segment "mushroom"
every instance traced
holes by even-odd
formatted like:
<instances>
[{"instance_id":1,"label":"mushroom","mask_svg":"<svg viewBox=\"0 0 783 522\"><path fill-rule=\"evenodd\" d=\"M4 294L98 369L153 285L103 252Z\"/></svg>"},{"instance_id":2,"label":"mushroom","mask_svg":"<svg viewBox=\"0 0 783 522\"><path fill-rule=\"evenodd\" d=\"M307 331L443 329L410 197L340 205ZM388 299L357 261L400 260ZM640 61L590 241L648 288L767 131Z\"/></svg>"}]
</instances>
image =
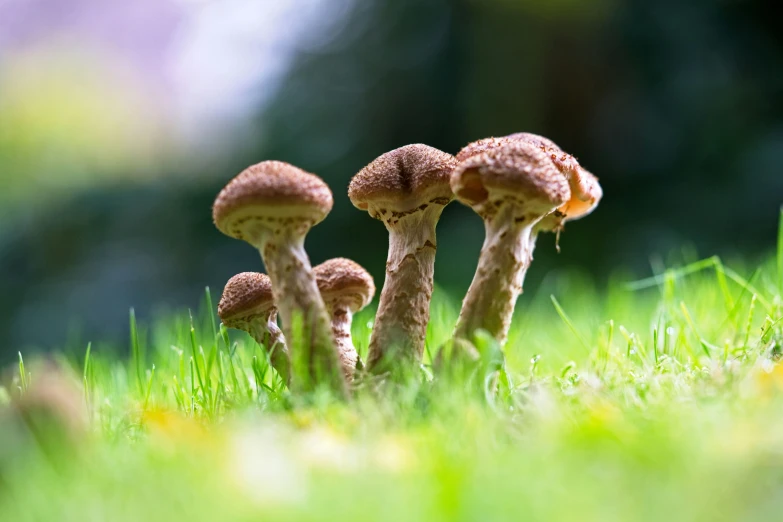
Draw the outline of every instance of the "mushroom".
<instances>
[{"instance_id":1,"label":"mushroom","mask_svg":"<svg viewBox=\"0 0 783 522\"><path fill-rule=\"evenodd\" d=\"M596 207L602 196L602 191L597 179L594 175L582 168L573 156L566 153L552 141L542 136L531 133L521 132L498 138L490 137L470 143L456 155L457 161L462 162L473 156L519 141L526 142L539 148L548 155L550 159L561 172L567 177L571 193L571 197L556 211L545 217L536 227L536 231L552 231L559 232L566 221L571 221L586 216Z\"/></svg>"},{"instance_id":2,"label":"mushroom","mask_svg":"<svg viewBox=\"0 0 783 522\"><path fill-rule=\"evenodd\" d=\"M9 390L21 392L11 396L9 413L10 417L4 419L3 410L0 406L0 425L5 431L12 430L16 427L24 427L24 434L30 435L34 441L45 449L65 447L74 449L88 440L90 433L90 413L81 384L67 367L51 359L44 359L32 362L32 369L26 365L33 379L28 379L25 387L8 386ZM10 443L14 443L14 437L10 437ZM8 443L9 439L4 439L4 444Z\"/></svg>"},{"instance_id":3,"label":"mushroom","mask_svg":"<svg viewBox=\"0 0 783 522\"><path fill-rule=\"evenodd\" d=\"M361 368L361 363L357 352L352 342L351 329L353 314L367 306L375 295L375 286L372 276L362 267L350 259L342 258L335 258L318 265L313 268L319 290L331 317L332 332L336 342L339 355L345 377L348 382L352 381L356 370Z\"/></svg>"},{"instance_id":4,"label":"mushroom","mask_svg":"<svg viewBox=\"0 0 783 522\"><path fill-rule=\"evenodd\" d=\"M557 211L542 219L536 227L536 231L554 231L559 233L565 222L582 218L591 213L597 206L603 194L598 180L594 175L583 168L573 156L565 152L552 141L544 137L529 133L515 133L507 138L525 140L537 146L548 155L550 159L555 165L568 179L571 196Z\"/></svg>"},{"instance_id":5,"label":"mushroom","mask_svg":"<svg viewBox=\"0 0 783 522\"><path fill-rule=\"evenodd\" d=\"M288 385L290 379L290 359L283 334L276 322L278 312L274 300L271 281L267 275L253 272L245 272L234 276L227 282L218 306L218 314L225 326L245 331L267 350L271 364Z\"/></svg>"},{"instance_id":6,"label":"mushroom","mask_svg":"<svg viewBox=\"0 0 783 522\"><path fill-rule=\"evenodd\" d=\"M329 187L318 177L287 163L278 161L265 161L248 168L229 182L218 195L213 205L213 219L218 229L226 235L246 241L258 249L266 265L290 350L294 350L297 345L294 340L302 339L307 351L300 354L293 353L294 378L301 381L292 384L311 390L323 383L339 394L346 395L347 389L340 367L328 315L318 289L304 245L305 236L312 226L322 221L332 208L333 200Z\"/></svg>"},{"instance_id":7,"label":"mushroom","mask_svg":"<svg viewBox=\"0 0 783 522\"><path fill-rule=\"evenodd\" d=\"M384 223L389 233L389 246L385 279L369 347L367 366L371 372L382 373L391 369L392 360L399 356L406 360L399 368L410 370L421 360L423 354L433 285L434 260L436 251L435 227L443 209L454 197L449 184L450 173L456 165L454 157L437 149L421 144L412 144L383 154L359 172L350 182L348 194L353 204Z\"/></svg>"},{"instance_id":8,"label":"mushroom","mask_svg":"<svg viewBox=\"0 0 783 522\"><path fill-rule=\"evenodd\" d=\"M532 260L534 229L540 221L567 202L571 196L568 180L539 146L527 140L507 139L506 144L483 148L482 152L469 156L461 162L451 175L451 186L458 200L474 209L485 222L486 237L481 252L476 273L464 300L455 331L455 338L471 341L476 330L485 329L502 345L506 340L516 300L521 292L525 273Z\"/></svg>"}]
</instances>

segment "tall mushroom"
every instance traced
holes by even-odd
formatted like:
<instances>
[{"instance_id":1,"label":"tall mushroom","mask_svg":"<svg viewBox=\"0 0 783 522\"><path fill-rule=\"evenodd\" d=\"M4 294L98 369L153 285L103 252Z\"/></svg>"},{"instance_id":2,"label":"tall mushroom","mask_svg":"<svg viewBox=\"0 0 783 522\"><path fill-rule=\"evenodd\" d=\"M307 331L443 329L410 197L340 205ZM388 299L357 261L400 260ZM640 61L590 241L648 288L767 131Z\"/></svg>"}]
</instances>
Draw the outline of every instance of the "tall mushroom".
<instances>
[{"instance_id":1,"label":"tall mushroom","mask_svg":"<svg viewBox=\"0 0 783 522\"><path fill-rule=\"evenodd\" d=\"M310 390L324 383L341 396L347 393L346 384L341 371L328 315L317 287L308 256L304 248L304 239L311 227L322 221L332 208L333 200L331 192L323 180L288 163L277 161L265 161L248 168L228 183L217 196L213 208L213 219L218 229L226 235L246 241L258 249L267 268L290 350L297 349L296 339L302 339L306 353L293 353L294 385ZM294 325L300 325L302 331L295 331Z\"/></svg>"},{"instance_id":2,"label":"tall mushroom","mask_svg":"<svg viewBox=\"0 0 783 522\"><path fill-rule=\"evenodd\" d=\"M464 300L455 331L455 338L471 341L476 329L485 329L503 345L506 339L516 300L521 292L525 273L532 259L534 226L570 199L571 195L568 180L540 147L525 140L508 140L505 144L488 148L463 160L451 175L451 186L458 200L474 209L485 222L486 237L481 252L476 273Z\"/></svg>"},{"instance_id":3,"label":"tall mushroom","mask_svg":"<svg viewBox=\"0 0 783 522\"><path fill-rule=\"evenodd\" d=\"M337 344L338 352L346 380L351 382L357 369L361 368L358 354L353 344L351 333L352 320L353 314L367 306L375 295L375 286L372 276L362 267L350 259L342 258L335 258L318 265L313 268L319 290L331 317L332 331Z\"/></svg>"},{"instance_id":4,"label":"tall mushroom","mask_svg":"<svg viewBox=\"0 0 783 522\"><path fill-rule=\"evenodd\" d=\"M250 272L245 272L233 276L226 284L218 306L218 314L225 326L245 331L267 350L271 364L288 385L290 378L290 359L283 334L276 322L277 314L270 278L265 274Z\"/></svg>"},{"instance_id":5,"label":"tall mushroom","mask_svg":"<svg viewBox=\"0 0 783 522\"><path fill-rule=\"evenodd\" d=\"M437 149L421 144L414 144L399 148L384 154L362 169L350 182L348 193L353 204L359 209L368 211L371 217L382 220L389 233L389 247L385 278L370 344L367 364L369 371L383 373L395 367L410 372L421 359L424 349L432 290L436 241L435 226L444 208L453 198L448 178L456 164L454 157Z\"/></svg>"}]
</instances>

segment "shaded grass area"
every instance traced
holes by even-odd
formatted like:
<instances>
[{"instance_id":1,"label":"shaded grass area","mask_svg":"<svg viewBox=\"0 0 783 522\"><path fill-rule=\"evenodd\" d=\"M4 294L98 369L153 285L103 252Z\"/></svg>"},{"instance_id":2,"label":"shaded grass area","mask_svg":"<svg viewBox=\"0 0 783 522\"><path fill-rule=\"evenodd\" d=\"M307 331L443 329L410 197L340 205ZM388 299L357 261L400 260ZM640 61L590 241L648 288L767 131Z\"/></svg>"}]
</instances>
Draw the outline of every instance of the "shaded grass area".
<instances>
[{"instance_id":1,"label":"shaded grass area","mask_svg":"<svg viewBox=\"0 0 783 522\"><path fill-rule=\"evenodd\" d=\"M783 346L783 252L759 266L726 266L714 257L628 284L620 279L601 289L576 274L552 274L535 294L522 296L506 352L507 383L493 394L484 385L485 373L456 373L431 382L425 370L420 384L374 392L363 388L348 405L318 394L301 401L288 395L266 361L262 350L246 335L219 327L208 294L202 313L162 318L151 326L138 325L131 313L131 354L126 358L98 345L76 355L57 354L47 365L19 359L0 395L0 520L424 520L777 520L783 508L783 367L778 362ZM460 301L441 291L434 296L425 367L452 331ZM366 355L373 311L357 315L353 331L359 352ZM499 362L497 349L488 340L481 345L490 369Z\"/></svg>"}]
</instances>

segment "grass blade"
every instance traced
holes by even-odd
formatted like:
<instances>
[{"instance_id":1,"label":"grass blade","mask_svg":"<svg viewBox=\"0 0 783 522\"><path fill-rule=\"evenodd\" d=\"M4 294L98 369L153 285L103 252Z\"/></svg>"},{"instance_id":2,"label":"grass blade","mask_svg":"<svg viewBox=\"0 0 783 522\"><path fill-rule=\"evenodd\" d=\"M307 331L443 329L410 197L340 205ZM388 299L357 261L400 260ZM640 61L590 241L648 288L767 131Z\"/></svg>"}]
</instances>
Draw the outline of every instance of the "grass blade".
<instances>
[{"instance_id":1,"label":"grass blade","mask_svg":"<svg viewBox=\"0 0 783 522\"><path fill-rule=\"evenodd\" d=\"M207 312L209 316L211 329L211 345L209 357L208 356L206 367L206 374L210 375L213 366L217 357L218 330L214 312L211 294L208 285L205 289L205 297Z\"/></svg>"},{"instance_id":2,"label":"grass blade","mask_svg":"<svg viewBox=\"0 0 783 522\"><path fill-rule=\"evenodd\" d=\"M716 346L712 345L705 340L700 334L697 328L685 303L681 301L680 306L681 310L685 319L695 336L699 339L700 345L702 349L707 357L711 358L711 350L719 350Z\"/></svg>"},{"instance_id":3,"label":"grass blade","mask_svg":"<svg viewBox=\"0 0 783 522\"><path fill-rule=\"evenodd\" d=\"M23 357L21 352L18 352L18 358L19 362L18 365L20 377L20 390L23 395L27 392L29 384L27 380L27 376L25 368L24 363Z\"/></svg>"},{"instance_id":4,"label":"grass blade","mask_svg":"<svg viewBox=\"0 0 783 522\"><path fill-rule=\"evenodd\" d=\"M783 297L783 207L781 207L780 212L777 243L777 261L778 283L778 290Z\"/></svg>"},{"instance_id":5,"label":"grass blade","mask_svg":"<svg viewBox=\"0 0 783 522\"><path fill-rule=\"evenodd\" d=\"M91 411L91 406L90 379L90 367L91 347L91 343L88 343L84 359L83 372L83 383L84 397L85 403L89 411Z\"/></svg>"},{"instance_id":6,"label":"grass blade","mask_svg":"<svg viewBox=\"0 0 783 522\"><path fill-rule=\"evenodd\" d=\"M588 353L590 352L590 347L586 341L581 335L576 328L571 320L557 300L554 295L550 295L550 298L558 314L570 330L575 336L579 341Z\"/></svg>"},{"instance_id":7,"label":"grass blade","mask_svg":"<svg viewBox=\"0 0 783 522\"><path fill-rule=\"evenodd\" d=\"M153 364L151 369L146 388L145 398L144 400L143 411L146 412L148 408L150 397L156 369L155 364Z\"/></svg>"},{"instance_id":8,"label":"grass blade","mask_svg":"<svg viewBox=\"0 0 783 522\"><path fill-rule=\"evenodd\" d=\"M131 347L131 352L137 387L139 395L143 394L144 389L143 385L142 370L141 351L138 332L138 327L134 308L130 308L130 325Z\"/></svg>"}]
</instances>

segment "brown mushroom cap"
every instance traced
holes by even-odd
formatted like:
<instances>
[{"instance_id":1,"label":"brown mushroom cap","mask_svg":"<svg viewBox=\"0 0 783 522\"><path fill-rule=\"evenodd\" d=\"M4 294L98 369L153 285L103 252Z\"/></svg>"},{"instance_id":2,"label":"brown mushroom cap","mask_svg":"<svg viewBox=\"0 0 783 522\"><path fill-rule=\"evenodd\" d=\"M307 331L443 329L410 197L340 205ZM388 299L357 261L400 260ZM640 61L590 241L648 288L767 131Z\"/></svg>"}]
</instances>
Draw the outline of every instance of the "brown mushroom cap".
<instances>
[{"instance_id":1,"label":"brown mushroom cap","mask_svg":"<svg viewBox=\"0 0 783 522\"><path fill-rule=\"evenodd\" d=\"M226 284L218 306L218 314L224 324L229 327L244 324L251 316L266 315L275 311L275 306L270 278L265 274L250 272L245 272L233 276Z\"/></svg>"},{"instance_id":2,"label":"brown mushroom cap","mask_svg":"<svg viewBox=\"0 0 783 522\"><path fill-rule=\"evenodd\" d=\"M508 136L484 138L470 143L464 147L457 153L456 158L457 162L462 162L472 157L506 145L511 141L513 135Z\"/></svg>"},{"instance_id":3,"label":"brown mushroom cap","mask_svg":"<svg viewBox=\"0 0 783 522\"><path fill-rule=\"evenodd\" d=\"M489 203L497 205L506 200L517 200L522 204L529 215L544 216L570 199L570 190L566 178L549 159L548 155L538 147L525 141L511 141L504 146L492 148L483 153L470 157L458 165L451 177L451 186L458 200L472 207L481 214L491 213L493 209Z\"/></svg>"},{"instance_id":4,"label":"brown mushroom cap","mask_svg":"<svg viewBox=\"0 0 783 522\"><path fill-rule=\"evenodd\" d=\"M518 133L507 136L508 139L524 140L537 146L548 155L557 168L567 177L570 186L571 196L569 200L558 209L559 216L552 216L545 219L539 226L543 229L554 229L564 222L574 220L586 216L594 210L603 195L598 179L591 173L584 169L572 155L566 153L552 141L539 135L528 133Z\"/></svg>"},{"instance_id":5,"label":"brown mushroom cap","mask_svg":"<svg viewBox=\"0 0 783 522\"><path fill-rule=\"evenodd\" d=\"M457 155L457 161L464 161L474 156L517 142L524 142L536 146L545 153L554 164L567 178L570 186L571 197L559 208L557 214L544 219L539 226L543 229L556 229L562 222L578 219L585 216L594 210L602 196L602 191L597 178L592 174L580 166L576 158L565 152L551 140L542 136L531 133L521 132L498 138L487 138L473 142L464 147Z\"/></svg>"},{"instance_id":6,"label":"brown mushroom cap","mask_svg":"<svg viewBox=\"0 0 783 522\"><path fill-rule=\"evenodd\" d=\"M456 164L455 158L451 155L432 147L421 144L412 144L395 149L380 156L355 175L349 185L348 195L354 205L361 210L369 210L373 217L377 217L376 209L387 209L395 211L409 211L424 204L433 203L447 204L453 197L449 184L449 176Z\"/></svg>"},{"instance_id":7,"label":"brown mushroom cap","mask_svg":"<svg viewBox=\"0 0 783 522\"><path fill-rule=\"evenodd\" d=\"M314 267L313 270L320 293L327 304L335 300L345 300L350 303L351 311L355 312L362 309L370 303L375 293L375 286L372 276L361 266L352 260L344 258L334 258Z\"/></svg>"},{"instance_id":8,"label":"brown mushroom cap","mask_svg":"<svg viewBox=\"0 0 783 522\"><path fill-rule=\"evenodd\" d=\"M576 172L581 168L575 158L571 155L566 153L552 141L542 136L530 133L520 132L497 138L494 137L478 140L467 145L460 150L456 157L458 161L462 162L473 156L520 141L529 143L539 148L546 153L560 170L570 177L571 172Z\"/></svg>"},{"instance_id":9,"label":"brown mushroom cap","mask_svg":"<svg viewBox=\"0 0 783 522\"><path fill-rule=\"evenodd\" d=\"M226 235L242 240L246 239L245 227L254 223L267 221L270 225L298 222L312 226L323 220L332 208L333 204L332 193L324 181L317 176L284 162L278 161L264 161L248 168L230 181L219 193L213 205L213 219L217 228Z\"/></svg>"}]
</instances>

